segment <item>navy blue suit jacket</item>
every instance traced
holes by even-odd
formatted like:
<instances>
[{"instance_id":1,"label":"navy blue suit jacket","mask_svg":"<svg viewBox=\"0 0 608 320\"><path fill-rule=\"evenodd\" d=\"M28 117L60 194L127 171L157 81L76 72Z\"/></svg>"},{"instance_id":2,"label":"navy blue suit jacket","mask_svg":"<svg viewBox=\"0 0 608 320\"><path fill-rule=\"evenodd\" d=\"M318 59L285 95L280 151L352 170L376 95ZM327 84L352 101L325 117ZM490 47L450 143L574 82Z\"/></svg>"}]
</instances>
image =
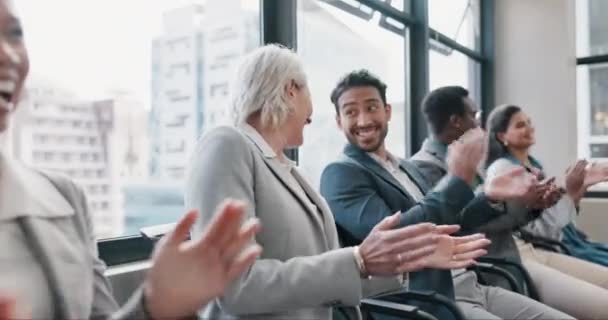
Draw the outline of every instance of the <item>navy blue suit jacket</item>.
<instances>
[{"instance_id":1,"label":"navy blue suit jacket","mask_svg":"<svg viewBox=\"0 0 608 320\"><path fill-rule=\"evenodd\" d=\"M342 236L343 245L357 245L370 233L373 227L383 219L399 211L401 212L401 226L405 226L425 222L440 224L460 224L464 233L502 214L491 207L483 194L475 196L470 186L459 177L448 175L439 182L435 188L431 190L425 179L414 165L407 161L400 161L400 167L426 195L424 199L417 203L393 176L365 152L352 144L348 144L345 148L341 159L328 165L323 171L321 179L321 193L328 202ZM409 288L413 290L433 290L454 300L453 283L450 270L424 270L410 274ZM435 314L434 310L426 310Z\"/></svg>"}]
</instances>

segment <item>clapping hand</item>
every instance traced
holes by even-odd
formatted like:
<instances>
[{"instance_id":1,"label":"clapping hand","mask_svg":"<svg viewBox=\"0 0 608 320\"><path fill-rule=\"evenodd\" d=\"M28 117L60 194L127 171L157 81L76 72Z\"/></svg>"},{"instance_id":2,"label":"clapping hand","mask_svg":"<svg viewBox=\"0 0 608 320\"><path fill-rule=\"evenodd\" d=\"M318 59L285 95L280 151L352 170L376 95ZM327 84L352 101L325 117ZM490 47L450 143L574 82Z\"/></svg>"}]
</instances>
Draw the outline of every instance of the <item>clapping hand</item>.
<instances>
[{"instance_id":1,"label":"clapping hand","mask_svg":"<svg viewBox=\"0 0 608 320\"><path fill-rule=\"evenodd\" d=\"M6 320L15 319L16 315L15 311L16 303L15 299L8 297L4 296L0 296L0 320Z\"/></svg>"},{"instance_id":2,"label":"clapping hand","mask_svg":"<svg viewBox=\"0 0 608 320\"><path fill-rule=\"evenodd\" d=\"M253 237L260 229L259 222L252 220L242 225L245 214L245 206L242 202L228 201L220 207L215 217L208 225L202 237L184 242L197 216L196 211L190 211L177 225L174 231L161 239L152 257L153 265L149 271L144 284L144 293L148 311L153 319L168 319L191 315L210 301L223 294L227 286L255 261L262 249L257 245L250 245Z\"/></svg>"},{"instance_id":3,"label":"clapping hand","mask_svg":"<svg viewBox=\"0 0 608 320\"><path fill-rule=\"evenodd\" d=\"M398 228L400 213L397 213L384 219L374 227L370 233L364 240L359 247L361 256L368 273L368 275L383 276L388 276L421 270L425 267L425 257L433 253L436 249L436 244L439 238L435 232L435 225L430 223L424 223Z\"/></svg>"},{"instance_id":4,"label":"clapping hand","mask_svg":"<svg viewBox=\"0 0 608 320\"><path fill-rule=\"evenodd\" d=\"M608 181L608 163L592 163L587 169L585 174L584 183L585 190L590 187L598 183Z\"/></svg>"},{"instance_id":5,"label":"clapping hand","mask_svg":"<svg viewBox=\"0 0 608 320\"><path fill-rule=\"evenodd\" d=\"M504 201L515 200L534 201L542 196L545 191L543 187L539 185L536 176L527 172L524 167L514 167L508 171L492 178L484 186L484 192L488 198L494 201Z\"/></svg>"},{"instance_id":6,"label":"clapping hand","mask_svg":"<svg viewBox=\"0 0 608 320\"><path fill-rule=\"evenodd\" d=\"M486 140L487 136L485 132L480 128L476 128L468 131L450 145L448 149L448 155L446 161L449 172L453 175L461 178L468 183L471 184L477 174L480 164L484 162L487 155L487 144Z\"/></svg>"},{"instance_id":7,"label":"clapping hand","mask_svg":"<svg viewBox=\"0 0 608 320\"><path fill-rule=\"evenodd\" d=\"M586 168L588 164L586 160L577 160L574 165L567 169L565 179L565 185L567 194L572 198L575 203L578 203L580 199L584 195L586 188L585 184L586 176Z\"/></svg>"},{"instance_id":8,"label":"clapping hand","mask_svg":"<svg viewBox=\"0 0 608 320\"><path fill-rule=\"evenodd\" d=\"M475 264L475 259L487 254L487 250L483 249L491 243L483 234L475 234L461 237L449 236L457 231L461 228L456 225L444 225L437 227L436 231L439 236L439 240L435 252L425 258L426 267L430 268L447 270L454 269L465 268Z\"/></svg>"}]
</instances>

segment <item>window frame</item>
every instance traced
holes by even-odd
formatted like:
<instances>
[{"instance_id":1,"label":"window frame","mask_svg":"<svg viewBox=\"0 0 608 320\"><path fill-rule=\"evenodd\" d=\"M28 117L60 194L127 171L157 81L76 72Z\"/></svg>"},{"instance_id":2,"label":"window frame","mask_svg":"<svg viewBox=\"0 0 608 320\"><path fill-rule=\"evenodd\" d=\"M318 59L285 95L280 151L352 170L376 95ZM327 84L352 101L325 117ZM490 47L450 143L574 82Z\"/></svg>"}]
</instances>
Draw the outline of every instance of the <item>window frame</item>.
<instances>
[{"instance_id":1,"label":"window frame","mask_svg":"<svg viewBox=\"0 0 608 320\"><path fill-rule=\"evenodd\" d=\"M608 54L599 54L595 55L591 55L577 56L576 61L576 65L577 69L582 66L590 66L608 63ZM608 190L599 190L595 191L589 191L585 194L584 198L597 198L604 199L608 198ZM579 28L580 20L578 22L579 16L577 16L576 26ZM578 141L580 142L580 132L577 132ZM587 108L591 108L591 105L588 105ZM589 24L584 27L589 28ZM579 94L577 87L577 95ZM586 119L583 121L587 121L590 119ZM579 44L577 40L577 47ZM577 48L577 52L580 50ZM578 31L577 34L578 37Z\"/></svg>"}]
</instances>

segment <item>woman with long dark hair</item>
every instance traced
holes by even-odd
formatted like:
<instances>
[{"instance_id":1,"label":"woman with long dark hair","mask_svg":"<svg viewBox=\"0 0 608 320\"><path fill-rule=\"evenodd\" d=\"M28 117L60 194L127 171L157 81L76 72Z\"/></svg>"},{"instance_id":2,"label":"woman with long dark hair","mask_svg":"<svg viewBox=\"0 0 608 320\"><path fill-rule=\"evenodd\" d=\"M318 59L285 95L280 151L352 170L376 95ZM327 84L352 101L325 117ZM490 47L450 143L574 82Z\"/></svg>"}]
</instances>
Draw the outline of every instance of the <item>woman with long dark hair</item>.
<instances>
[{"instance_id":1,"label":"woman with long dark hair","mask_svg":"<svg viewBox=\"0 0 608 320\"><path fill-rule=\"evenodd\" d=\"M517 105L504 105L496 108L488 118L487 127L489 138L487 165L487 182L498 174L517 166L522 166L531 174L550 185L552 190L559 189L558 197L551 206L541 211L535 211L517 203L507 203L507 215L516 216L533 215L533 219L521 229L532 234L561 240L564 228L571 227L577 213L578 204L587 187L602 180L598 167L587 168L587 162L579 160L567 170L564 179L564 186L558 187L555 182L555 178L547 179L540 162L530 154L530 148L535 144L534 128L530 119ZM535 248L516 237L517 247L523 263L530 273L539 290L543 302L580 318L605 318L605 304L608 300L608 269L604 266L562 254ZM573 300L581 301L588 304L585 308L576 305ZM564 290L568 290L567 299L563 296ZM572 299L573 296L581 296L585 299Z\"/></svg>"}]
</instances>

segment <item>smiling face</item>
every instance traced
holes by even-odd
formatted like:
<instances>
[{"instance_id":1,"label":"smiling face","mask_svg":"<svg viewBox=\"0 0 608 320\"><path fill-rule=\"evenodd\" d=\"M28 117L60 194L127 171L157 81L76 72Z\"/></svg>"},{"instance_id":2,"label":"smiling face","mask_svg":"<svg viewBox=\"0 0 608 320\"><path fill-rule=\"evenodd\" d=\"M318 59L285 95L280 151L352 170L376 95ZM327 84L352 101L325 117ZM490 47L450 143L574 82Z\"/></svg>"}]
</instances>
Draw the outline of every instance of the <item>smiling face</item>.
<instances>
[{"instance_id":1,"label":"smiling face","mask_svg":"<svg viewBox=\"0 0 608 320\"><path fill-rule=\"evenodd\" d=\"M12 1L6 0L0 0L0 133L7 129L10 117L15 108L17 102L29 69L29 63L27 53L23 39L23 33L20 21L17 17Z\"/></svg>"},{"instance_id":2,"label":"smiling face","mask_svg":"<svg viewBox=\"0 0 608 320\"><path fill-rule=\"evenodd\" d=\"M343 132L350 143L367 152L375 152L384 146L384 141L388 132L388 125L391 115L391 106L383 103L379 90L372 86L357 86L344 91L338 99L339 114L337 116L337 123L339 127Z\"/></svg>"},{"instance_id":3,"label":"smiling face","mask_svg":"<svg viewBox=\"0 0 608 320\"><path fill-rule=\"evenodd\" d=\"M510 120L507 128L504 133L499 133L499 138L503 144L506 144L509 148L524 149L530 148L535 142L535 129L529 116L522 111L513 114Z\"/></svg>"}]
</instances>

